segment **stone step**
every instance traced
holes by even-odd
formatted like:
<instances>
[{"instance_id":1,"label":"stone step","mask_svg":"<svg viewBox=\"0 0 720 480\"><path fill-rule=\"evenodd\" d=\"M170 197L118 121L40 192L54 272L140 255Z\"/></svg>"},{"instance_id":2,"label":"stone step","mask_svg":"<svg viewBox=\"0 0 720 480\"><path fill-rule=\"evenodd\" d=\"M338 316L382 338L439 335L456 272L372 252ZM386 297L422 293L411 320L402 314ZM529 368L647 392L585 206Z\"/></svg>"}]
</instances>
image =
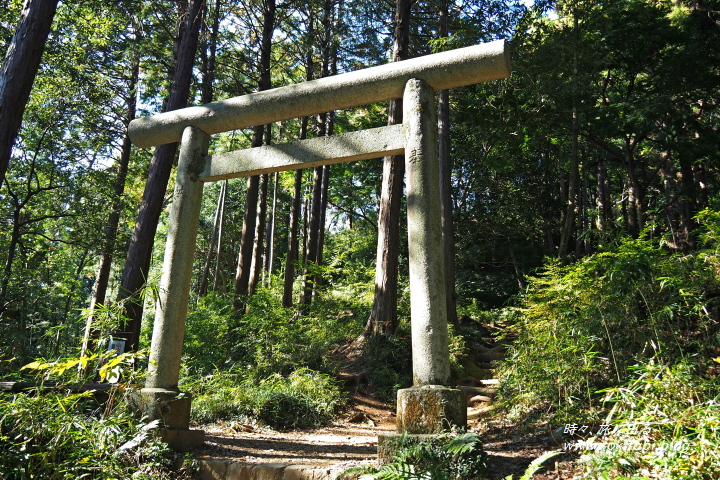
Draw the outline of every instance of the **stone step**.
<instances>
[{"instance_id":1,"label":"stone step","mask_svg":"<svg viewBox=\"0 0 720 480\"><path fill-rule=\"evenodd\" d=\"M303 465L289 465L278 463L254 464L248 464L231 460L213 459L198 459L199 467L198 479L203 480L334 480L348 468L344 467L318 467ZM347 476L351 480L358 476Z\"/></svg>"},{"instance_id":2,"label":"stone step","mask_svg":"<svg viewBox=\"0 0 720 480\"><path fill-rule=\"evenodd\" d=\"M456 387L461 390L470 398L475 396L480 395L492 398L496 395L498 389L491 387L484 387L462 386Z\"/></svg>"}]
</instances>

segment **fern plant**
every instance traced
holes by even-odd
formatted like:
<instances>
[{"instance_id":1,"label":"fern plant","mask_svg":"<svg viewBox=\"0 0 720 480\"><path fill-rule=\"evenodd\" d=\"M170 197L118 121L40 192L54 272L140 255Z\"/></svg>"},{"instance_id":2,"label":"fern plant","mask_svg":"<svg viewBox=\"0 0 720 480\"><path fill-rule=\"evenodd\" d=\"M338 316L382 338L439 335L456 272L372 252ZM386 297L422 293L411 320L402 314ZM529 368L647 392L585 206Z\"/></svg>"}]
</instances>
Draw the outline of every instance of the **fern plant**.
<instances>
[{"instance_id":1,"label":"fern plant","mask_svg":"<svg viewBox=\"0 0 720 480\"><path fill-rule=\"evenodd\" d=\"M349 470L344 474L361 473L360 480L462 480L486 478L487 458L482 446L481 438L475 433L453 433L438 436L434 441L419 442L409 437L403 437L400 442L398 450L391 463L382 466L378 468L370 467L363 467Z\"/></svg>"}]
</instances>

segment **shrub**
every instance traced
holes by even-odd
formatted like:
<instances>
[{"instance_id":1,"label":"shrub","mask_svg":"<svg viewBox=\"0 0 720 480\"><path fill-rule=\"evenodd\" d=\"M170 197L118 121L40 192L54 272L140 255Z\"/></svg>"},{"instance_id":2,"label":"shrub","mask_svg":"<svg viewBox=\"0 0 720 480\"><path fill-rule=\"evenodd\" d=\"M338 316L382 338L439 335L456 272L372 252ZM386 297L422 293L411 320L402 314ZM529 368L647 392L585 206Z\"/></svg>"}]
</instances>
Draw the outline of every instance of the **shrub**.
<instances>
[{"instance_id":1,"label":"shrub","mask_svg":"<svg viewBox=\"0 0 720 480\"><path fill-rule=\"evenodd\" d=\"M596 390L619 384L628 379L630 366L653 358L671 363L689 353L704 354L717 340L718 320L716 315L718 294L717 255L713 238L708 241L708 249L692 254L676 254L665 249L659 240L631 239L623 242L612 251L595 254L569 266L550 264L541 275L531 279L523 304L523 317L518 323L519 335L500 373L503 384L501 393L518 415L530 410L565 409L592 404Z\"/></svg>"},{"instance_id":2,"label":"shrub","mask_svg":"<svg viewBox=\"0 0 720 480\"><path fill-rule=\"evenodd\" d=\"M473 433L448 433L440 435L435 440L418 442L409 437L401 438L396 455L392 457L392 462L378 468L364 467L349 470L346 475L359 472L364 472L359 480L392 480L415 479L450 480L479 479L486 478L487 470L487 456L484 451L480 437Z\"/></svg>"},{"instance_id":3,"label":"shrub","mask_svg":"<svg viewBox=\"0 0 720 480\"><path fill-rule=\"evenodd\" d=\"M412 385L411 348L410 337L402 330L408 326L401 324L397 336L388 337L376 335L366 337L363 349L363 361L366 363L371 376L375 395L382 400L392 403L396 402L397 390L408 387Z\"/></svg>"},{"instance_id":4,"label":"shrub","mask_svg":"<svg viewBox=\"0 0 720 480\"><path fill-rule=\"evenodd\" d=\"M612 408L604 423L615 427L610 435L602 438L581 459L590 478L661 478L669 480L701 480L720 477L720 406L717 385L700 377L695 373L697 366L685 361L673 366L655 362L649 362L632 368L633 378L622 386L605 390L605 400ZM613 448L600 448L612 444Z\"/></svg>"},{"instance_id":5,"label":"shrub","mask_svg":"<svg viewBox=\"0 0 720 480\"><path fill-rule=\"evenodd\" d=\"M7 480L41 478L50 480L84 478L109 479L114 478L145 478L150 479L189 478L186 469L172 472L173 457L165 444L156 439L151 432L158 424L139 421L128 408L128 402L132 389L115 388L110 391L109 398L104 404L98 402L91 392L76 394L50 392L39 387L26 393L0 394L0 477ZM36 361L29 367L42 370L46 377L62 379L63 374L76 375L77 365L88 359L67 359L57 362ZM116 375L132 379L132 370L116 371L133 356L126 355L105 362L105 379Z\"/></svg>"},{"instance_id":6,"label":"shrub","mask_svg":"<svg viewBox=\"0 0 720 480\"><path fill-rule=\"evenodd\" d=\"M260 380L254 377L243 377L236 375L218 374L186 385L194 394L192 417L197 423L209 423L225 420L259 421L266 425L279 430L319 426L331 420L337 407L344 401L336 382L326 375L304 368L296 371L286 377L276 374Z\"/></svg>"}]
</instances>

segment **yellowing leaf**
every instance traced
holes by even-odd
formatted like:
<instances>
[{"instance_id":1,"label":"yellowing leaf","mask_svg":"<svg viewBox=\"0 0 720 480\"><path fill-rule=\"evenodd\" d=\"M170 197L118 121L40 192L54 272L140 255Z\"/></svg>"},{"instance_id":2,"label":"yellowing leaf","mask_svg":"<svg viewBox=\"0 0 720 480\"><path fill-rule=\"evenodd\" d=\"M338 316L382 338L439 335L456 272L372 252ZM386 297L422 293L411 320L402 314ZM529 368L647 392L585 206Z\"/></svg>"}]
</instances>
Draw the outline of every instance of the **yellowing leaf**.
<instances>
[{"instance_id":1,"label":"yellowing leaf","mask_svg":"<svg viewBox=\"0 0 720 480\"><path fill-rule=\"evenodd\" d=\"M41 370L46 369L52 366L52 364L45 363L39 362L33 362L31 363L26 365L20 368L22 369L34 369Z\"/></svg>"}]
</instances>

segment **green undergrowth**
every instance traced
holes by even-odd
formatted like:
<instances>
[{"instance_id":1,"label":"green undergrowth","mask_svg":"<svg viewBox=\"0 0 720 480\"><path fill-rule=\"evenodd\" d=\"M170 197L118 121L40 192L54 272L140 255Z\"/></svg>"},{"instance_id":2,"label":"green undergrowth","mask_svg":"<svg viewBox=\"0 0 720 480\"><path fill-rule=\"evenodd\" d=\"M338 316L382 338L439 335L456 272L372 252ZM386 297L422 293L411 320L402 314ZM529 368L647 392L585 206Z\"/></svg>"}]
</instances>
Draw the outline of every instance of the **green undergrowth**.
<instances>
[{"instance_id":1,"label":"green undergrowth","mask_svg":"<svg viewBox=\"0 0 720 480\"><path fill-rule=\"evenodd\" d=\"M96 399L92 392L71 393L71 388L88 380L78 373L78 367L98 360L93 357L64 359L52 362L41 360L28 365L29 370L39 371L38 381L53 381L59 384L50 390L41 386L22 393L0 393L0 478L5 480L90 478L97 479L174 479L191 478L192 463L177 468L176 456L154 434L158 422L148 422L136 416L129 406L133 388L112 388L104 401ZM114 382L122 377L130 383L143 372L132 368L134 362L143 354L129 354L117 357L106 356L101 373L103 379Z\"/></svg>"},{"instance_id":2,"label":"green undergrowth","mask_svg":"<svg viewBox=\"0 0 720 480\"><path fill-rule=\"evenodd\" d=\"M483 449L481 438L475 433L465 433L449 432L438 436L434 440L419 442L409 437L401 438L396 453L388 464L378 467L359 467L348 470L344 475L361 474L359 480L400 480L409 479L458 480L479 480L487 478L487 456Z\"/></svg>"},{"instance_id":3,"label":"green undergrowth","mask_svg":"<svg viewBox=\"0 0 720 480\"><path fill-rule=\"evenodd\" d=\"M711 379L698 375L697 364L683 362L670 366L652 361L632 368L631 378L626 384L603 391L605 404L609 412L603 423L608 426L609 433L569 447L583 453L579 463L584 467L586 477L596 479L628 479L661 478L671 480L700 480L720 478L720 391L715 378Z\"/></svg>"},{"instance_id":4,"label":"green undergrowth","mask_svg":"<svg viewBox=\"0 0 720 480\"><path fill-rule=\"evenodd\" d=\"M229 370L240 367L260 376L276 374L287 375L299 368L310 368L314 370L323 371L331 368L327 361L328 352L360 334L369 313L368 300L363 297L323 290L308 308L301 312L296 308L284 308L281 303L282 294L280 281L272 288L261 288L248 302L247 313L239 313L232 309L232 296L212 292L200 300L188 314L183 351L183 374L188 375L206 375L218 370Z\"/></svg>"},{"instance_id":5,"label":"green undergrowth","mask_svg":"<svg viewBox=\"0 0 720 480\"><path fill-rule=\"evenodd\" d=\"M568 265L551 264L530 281L525 295L521 299L520 318L514 327L518 336L499 372L501 387L499 405L511 420L523 425L533 422L549 423L553 429L563 425L596 425L606 421L614 426L630 424L648 427L638 450L592 446L583 460L590 478L653 478L684 479L717 478L718 453L717 362L720 353L720 214L707 210L699 215L698 250L691 252L673 252L661 238L653 238L647 233L639 239L626 239L613 248ZM615 433L620 444L637 446L628 434ZM686 444L682 452L663 450L662 445ZM601 437L595 442L608 443ZM583 448L568 446L582 452Z\"/></svg>"},{"instance_id":6,"label":"green undergrowth","mask_svg":"<svg viewBox=\"0 0 720 480\"><path fill-rule=\"evenodd\" d=\"M333 418L337 409L345 402L345 397L336 382L329 376L303 367L287 376L274 374L264 378L258 378L251 375L216 372L210 375L187 380L181 387L193 394L191 419L198 424L206 424L224 421L238 421L250 423L258 423L280 430L315 427L326 423Z\"/></svg>"}]
</instances>

